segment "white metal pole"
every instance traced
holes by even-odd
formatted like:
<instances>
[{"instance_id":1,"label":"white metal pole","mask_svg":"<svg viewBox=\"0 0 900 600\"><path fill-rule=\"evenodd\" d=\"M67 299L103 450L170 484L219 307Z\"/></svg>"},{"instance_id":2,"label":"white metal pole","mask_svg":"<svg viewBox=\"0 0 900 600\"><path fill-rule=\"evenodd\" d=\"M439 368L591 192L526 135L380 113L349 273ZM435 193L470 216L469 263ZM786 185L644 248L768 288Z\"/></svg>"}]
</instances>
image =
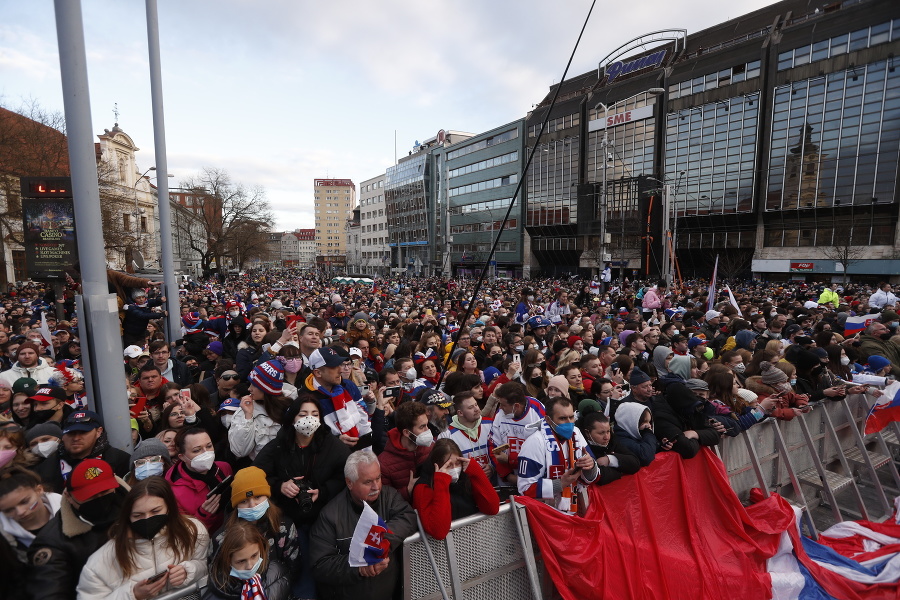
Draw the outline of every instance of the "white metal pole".
<instances>
[{"instance_id":1,"label":"white metal pole","mask_svg":"<svg viewBox=\"0 0 900 600\"><path fill-rule=\"evenodd\" d=\"M179 290L175 277L171 208L169 203L168 176L163 98L161 78L161 68L158 14L156 0L146 0L147 25L152 107L154 130L154 143L157 172L162 174L158 177L158 207L160 222L160 237L161 265L165 286L168 331L167 340L173 343L181 334L180 319Z\"/></svg>"},{"instance_id":2,"label":"white metal pole","mask_svg":"<svg viewBox=\"0 0 900 600\"><path fill-rule=\"evenodd\" d=\"M86 378L89 406L102 415L104 427L113 446L128 451L131 447L131 431L125 382L122 376L122 350L116 296L108 292L106 257L104 250L96 158L93 139L82 13L80 0L54 0L61 76L76 224L78 228L77 242L82 284L82 292L79 328L82 340L87 340L85 363L89 366Z\"/></svg>"}]
</instances>

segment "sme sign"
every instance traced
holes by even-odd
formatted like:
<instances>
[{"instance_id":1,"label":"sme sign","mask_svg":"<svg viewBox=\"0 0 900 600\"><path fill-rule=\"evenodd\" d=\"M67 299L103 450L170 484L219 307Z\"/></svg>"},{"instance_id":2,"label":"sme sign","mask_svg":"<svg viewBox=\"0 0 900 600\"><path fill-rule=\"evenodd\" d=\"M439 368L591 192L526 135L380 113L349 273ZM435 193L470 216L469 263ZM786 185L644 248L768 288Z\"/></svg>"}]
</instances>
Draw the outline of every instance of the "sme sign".
<instances>
[{"instance_id":1,"label":"sme sign","mask_svg":"<svg viewBox=\"0 0 900 600\"><path fill-rule=\"evenodd\" d=\"M647 105L642 107L610 115L604 119L602 117L589 122L588 129L590 131L604 130L608 127L614 127L620 125L653 117L655 105Z\"/></svg>"},{"instance_id":2,"label":"sme sign","mask_svg":"<svg viewBox=\"0 0 900 600\"><path fill-rule=\"evenodd\" d=\"M645 69L659 67L664 61L667 51L664 49L643 57L628 62L618 61L611 63L605 67L605 72L607 79L607 84L613 82L617 77L630 74Z\"/></svg>"}]
</instances>

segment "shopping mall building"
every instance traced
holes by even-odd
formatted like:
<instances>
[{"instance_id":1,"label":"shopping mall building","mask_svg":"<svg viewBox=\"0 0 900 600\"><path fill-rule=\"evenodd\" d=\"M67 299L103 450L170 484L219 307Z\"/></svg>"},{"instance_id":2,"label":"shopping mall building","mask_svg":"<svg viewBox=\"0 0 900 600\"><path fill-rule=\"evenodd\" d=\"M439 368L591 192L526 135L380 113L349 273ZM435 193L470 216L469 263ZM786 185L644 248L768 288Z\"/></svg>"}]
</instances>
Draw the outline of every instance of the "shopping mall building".
<instances>
[{"instance_id":1,"label":"shopping mall building","mask_svg":"<svg viewBox=\"0 0 900 600\"><path fill-rule=\"evenodd\" d=\"M553 88L525 119L525 150L539 146L525 177L527 203L523 217L530 242L532 274L593 273L607 260L627 274L656 276L671 269L677 274L708 277L716 257L725 276L759 276L769 279L806 278L819 281L842 278L844 267L854 280L900 279L897 178L900 143L900 69L900 3L896 0L850 0L828 4L802 0L786 0L694 34L678 29L646 33L604 57L595 71L568 79ZM542 135L537 136L557 90L558 98Z\"/></svg>"}]
</instances>

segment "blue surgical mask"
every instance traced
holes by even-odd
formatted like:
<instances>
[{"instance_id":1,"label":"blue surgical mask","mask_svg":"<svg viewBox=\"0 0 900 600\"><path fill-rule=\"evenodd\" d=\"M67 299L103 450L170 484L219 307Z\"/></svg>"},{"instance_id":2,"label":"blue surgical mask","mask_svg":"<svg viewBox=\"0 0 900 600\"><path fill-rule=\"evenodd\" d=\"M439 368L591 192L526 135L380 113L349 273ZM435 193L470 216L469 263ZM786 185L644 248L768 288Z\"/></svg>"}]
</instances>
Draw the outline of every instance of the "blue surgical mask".
<instances>
[{"instance_id":1,"label":"blue surgical mask","mask_svg":"<svg viewBox=\"0 0 900 600\"><path fill-rule=\"evenodd\" d=\"M238 508L237 510L238 518L244 520L254 522L263 517L266 513L269 507L269 501L267 499L251 508Z\"/></svg>"},{"instance_id":2,"label":"blue surgical mask","mask_svg":"<svg viewBox=\"0 0 900 600\"><path fill-rule=\"evenodd\" d=\"M135 478L138 480L143 480L149 477L162 475L164 470L164 464L161 462L151 462L135 467Z\"/></svg>"},{"instance_id":3,"label":"blue surgical mask","mask_svg":"<svg viewBox=\"0 0 900 600\"><path fill-rule=\"evenodd\" d=\"M255 564L251 569L243 570L232 567L230 573L231 576L242 580L248 580L255 576L262 564L262 557L260 556Z\"/></svg>"},{"instance_id":4,"label":"blue surgical mask","mask_svg":"<svg viewBox=\"0 0 900 600\"><path fill-rule=\"evenodd\" d=\"M562 438L567 440L571 438L574 432L574 423L569 423L555 424L554 422L554 429L557 435L558 435Z\"/></svg>"}]
</instances>

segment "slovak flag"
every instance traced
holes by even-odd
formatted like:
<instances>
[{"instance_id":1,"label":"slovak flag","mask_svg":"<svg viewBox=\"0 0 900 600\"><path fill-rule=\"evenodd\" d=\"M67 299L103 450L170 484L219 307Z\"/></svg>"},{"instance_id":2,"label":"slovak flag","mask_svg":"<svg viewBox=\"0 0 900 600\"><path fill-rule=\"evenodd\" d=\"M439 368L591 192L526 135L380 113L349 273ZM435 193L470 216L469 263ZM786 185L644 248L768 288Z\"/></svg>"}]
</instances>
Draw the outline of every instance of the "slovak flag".
<instances>
[{"instance_id":1,"label":"slovak flag","mask_svg":"<svg viewBox=\"0 0 900 600\"><path fill-rule=\"evenodd\" d=\"M590 286L591 292L594 294L599 294L600 292L600 286L601 288L600 282L592 280L591 279Z\"/></svg>"},{"instance_id":2,"label":"slovak flag","mask_svg":"<svg viewBox=\"0 0 900 600\"><path fill-rule=\"evenodd\" d=\"M846 319L844 337L851 336L861 332L879 316L876 314L866 314L868 315L851 316Z\"/></svg>"},{"instance_id":3,"label":"slovak flag","mask_svg":"<svg viewBox=\"0 0 900 600\"><path fill-rule=\"evenodd\" d=\"M390 532L382 519L367 503L363 502L364 507L356 526L351 541L349 551L349 567L363 567L379 563L389 556L390 543L386 536Z\"/></svg>"},{"instance_id":4,"label":"slovak flag","mask_svg":"<svg viewBox=\"0 0 900 600\"><path fill-rule=\"evenodd\" d=\"M900 381L895 381L883 389L883 395L878 398L867 415L865 427L865 434L869 434L881 431L891 422L900 421L900 389Z\"/></svg>"},{"instance_id":5,"label":"slovak flag","mask_svg":"<svg viewBox=\"0 0 900 600\"><path fill-rule=\"evenodd\" d=\"M42 336L41 343L43 349L49 349L51 356L55 358L55 351L52 345L52 336L46 318L46 313L42 312L41 315L41 324L39 330Z\"/></svg>"}]
</instances>

